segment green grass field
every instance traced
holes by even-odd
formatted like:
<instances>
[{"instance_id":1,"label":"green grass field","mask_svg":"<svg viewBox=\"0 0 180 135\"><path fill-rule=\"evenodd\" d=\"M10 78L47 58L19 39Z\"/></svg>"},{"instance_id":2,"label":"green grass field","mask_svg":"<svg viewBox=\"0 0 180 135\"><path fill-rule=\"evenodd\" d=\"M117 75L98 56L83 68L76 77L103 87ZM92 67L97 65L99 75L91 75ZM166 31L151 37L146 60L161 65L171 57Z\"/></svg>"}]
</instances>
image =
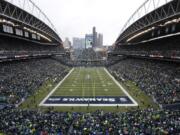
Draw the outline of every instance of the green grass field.
<instances>
[{"instance_id":1,"label":"green grass field","mask_svg":"<svg viewBox=\"0 0 180 135\"><path fill-rule=\"evenodd\" d=\"M73 72L70 74L52 94L51 96L70 96L87 97L92 96L90 97L99 96L126 96L126 95L107 73L104 68L84 68L80 67L82 68L74 68ZM123 81L125 82L119 82L121 85L138 104L139 105L138 107L134 106L124 107L123 106L118 108L116 107L110 107L105 106L95 107L92 106L88 108L86 107L81 107L59 106L53 107L54 110L59 111L72 111L89 112L94 111L98 109L106 111L114 111L112 112L121 111L128 111L132 109L139 109L137 108L145 109L150 107L157 108L158 108L157 104L155 104L151 98L142 91L132 82L128 81ZM45 111L50 109L50 107L44 106L39 106L39 105L52 91L59 83L60 82L56 83L52 81L54 80L47 80L36 92L22 103L19 107L23 109L40 109Z\"/></svg>"},{"instance_id":2,"label":"green grass field","mask_svg":"<svg viewBox=\"0 0 180 135\"><path fill-rule=\"evenodd\" d=\"M53 94L52 96L80 96L84 97L91 96L89 97L104 96L125 96L125 95L121 89L119 87L109 76L104 69L105 68L75 68L74 70L68 77Z\"/></svg>"}]
</instances>

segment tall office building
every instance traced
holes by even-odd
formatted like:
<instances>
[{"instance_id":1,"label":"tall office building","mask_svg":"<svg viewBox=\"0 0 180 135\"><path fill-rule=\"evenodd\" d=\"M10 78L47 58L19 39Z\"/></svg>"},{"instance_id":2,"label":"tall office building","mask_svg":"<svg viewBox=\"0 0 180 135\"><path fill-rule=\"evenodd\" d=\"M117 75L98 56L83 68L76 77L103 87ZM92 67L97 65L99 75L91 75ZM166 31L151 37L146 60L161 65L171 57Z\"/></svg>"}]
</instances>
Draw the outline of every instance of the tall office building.
<instances>
[{"instance_id":1,"label":"tall office building","mask_svg":"<svg viewBox=\"0 0 180 135\"><path fill-rule=\"evenodd\" d=\"M92 48L93 46L93 34L86 34L85 37L85 48Z\"/></svg>"},{"instance_id":2,"label":"tall office building","mask_svg":"<svg viewBox=\"0 0 180 135\"><path fill-rule=\"evenodd\" d=\"M98 39L97 40L98 44L97 42L98 46L98 47L102 47L103 45L103 34L98 34Z\"/></svg>"},{"instance_id":3,"label":"tall office building","mask_svg":"<svg viewBox=\"0 0 180 135\"><path fill-rule=\"evenodd\" d=\"M86 34L85 37L85 44L86 48L87 48L94 47L92 48L102 47L103 45L103 34L98 34L96 31L96 27L93 27L92 32L92 34Z\"/></svg>"},{"instance_id":4,"label":"tall office building","mask_svg":"<svg viewBox=\"0 0 180 135\"><path fill-rule=\"evenodd\" d=\"M76 49L85 49L85 39L83 38L73 38L73 48Z\"/></svg>"},{"instance_id":5,"label":"tall office building","mask_svg":"<svg viewBox=\"0 0 180 135\"><path fill-rule=\"evenodd\" d=\"M96 27L93 27L93 45L91 46L96 47L97 47L97 36Z\"/></svg>"}]
</instances>

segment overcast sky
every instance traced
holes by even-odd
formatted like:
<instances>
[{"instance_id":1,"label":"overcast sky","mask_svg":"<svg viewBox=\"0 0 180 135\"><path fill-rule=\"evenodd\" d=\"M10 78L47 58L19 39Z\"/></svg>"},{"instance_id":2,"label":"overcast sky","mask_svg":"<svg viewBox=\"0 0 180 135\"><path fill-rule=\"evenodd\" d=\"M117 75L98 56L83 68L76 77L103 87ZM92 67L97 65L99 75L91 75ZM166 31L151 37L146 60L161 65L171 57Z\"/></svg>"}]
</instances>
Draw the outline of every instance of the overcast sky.
<instances>
[{"instance_id":1,"label":"overcast sky","mask_svg":"<svg viewBox=\"0 0 180 135\"><path fill-rule=\"evenodd\" d=\"M87 33L91 33L93 25L94 27L95 25L98 33L103 33L104 37L104 45L112 45L115 41L117 38L119 34L121 29L125 23L132 14L145 0L33 0L45 13L50 19L55 26L62 40L66 37L68 37L71 41L73 36L74 37L83 37Z\"/></svg>"}]
</instances>

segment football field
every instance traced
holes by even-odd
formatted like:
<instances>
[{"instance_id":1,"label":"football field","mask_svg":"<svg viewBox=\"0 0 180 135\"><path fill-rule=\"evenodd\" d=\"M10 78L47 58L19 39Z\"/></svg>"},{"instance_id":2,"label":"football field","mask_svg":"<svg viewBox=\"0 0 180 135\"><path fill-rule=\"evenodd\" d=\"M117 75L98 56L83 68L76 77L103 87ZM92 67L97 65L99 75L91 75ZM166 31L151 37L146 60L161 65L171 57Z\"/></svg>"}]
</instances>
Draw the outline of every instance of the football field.
<instances>
[{"instance_id":1,"label":"football field","mask_svg":"<svg viewBox=\"0 0 180 135\"><path fill-rule=\"evenodd\" d=\"M40 104L40 106L118 106L137 106L136 102L126 91L110 74L105 68L88 68L80 67L78 68L73 68L65 78L60 82L58 84L43 100Z\"/></svg>"}]
</instances>

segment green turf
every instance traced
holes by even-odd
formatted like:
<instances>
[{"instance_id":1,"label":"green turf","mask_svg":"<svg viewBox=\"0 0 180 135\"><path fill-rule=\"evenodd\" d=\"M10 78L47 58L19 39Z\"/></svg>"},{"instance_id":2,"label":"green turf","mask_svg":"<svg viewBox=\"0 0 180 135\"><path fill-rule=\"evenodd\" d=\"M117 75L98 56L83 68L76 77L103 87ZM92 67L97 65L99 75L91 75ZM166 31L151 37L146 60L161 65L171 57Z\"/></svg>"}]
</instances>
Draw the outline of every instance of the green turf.
<instances>
[{"instance_id":1,"label":"green turf","mask_svg":"<svg viewBox=\"0 0 180 135\"><path fill-rule=\"evenodd\" d=\"M118 85L113 81L103 68L75 68L73 72L69 75L56 91L54 92L52 96L75 96L86 97L91 96L89 97L104 96L125 96L124 92L120 89Z\"/></svg>"},{"instance_id":2,"label":"green turf","mask_svg":"<svg viewBox=\"0 0 180 135\"><path fill-rule=\"evenodd\" d=\"M144 109L151 107L154 108L158 108L158 105L154 103L152 99L137 87L133 82L129 81L124 81L126 82L120 82L120 83L126 90L137 102L139 106L139 107L88 107L53 107L53 110L58 111L66 111L75 112L73 111L82 112L92 112L98 109L106 111L115 112L121 111L122 112L137 109L139 108ZM103 86L98 84L103 84L102 81L105 80L108 82L113 80L104 72L103 68L87 68L82 70L77 68L72 73L62 85L54 94L55 95L56 94L61 95L62 91L65 91L61 88L67 86L67 91L72 85L73 79L81 80L83 83L80 82L80 84L83 84L83 87L81 85L77 90L83 91L82 87L83 88L87 87L85 84L88 84L89 89L93 87L93 85L89 85L88 81L86 80L85 82L84 78L87 73L84 72L88 70L88 73L93 72L94 73L96 77L94 83L90 83L93 84L97 84L95 89L95 93L97 96L100 91L103 92L100 94L105 95L110 95L117 93L121 95L125 94L120 90L120 88L115 85L113 81L113 86L107 85L106 84L106 88L110 90L106 92L102 90ZM39 105L40 103L57 84L59 82L55 82L51 80L47 80L37 91L20 105L20 108L25 109L40 109L44 111L51 109L48 107L40 107ZM93 96L93 92L87 92L88 89L83 89L86 91L84 93L86 97L89 93ZM62 94L67 95L69 95L68 96L74 93L75 95L75 91L73 92L69 92L69 91ZM89 79L89 82L92 82L93 79ZM118 88L113 90L113 93L112 90L112 89L114 87ZM101 75L102 80L97 78L100 78ZM77 72L81 72L81 74L79 73ZM75 83L78 84L79 86L79 83Z\"/></svg>"}]
</instances>

